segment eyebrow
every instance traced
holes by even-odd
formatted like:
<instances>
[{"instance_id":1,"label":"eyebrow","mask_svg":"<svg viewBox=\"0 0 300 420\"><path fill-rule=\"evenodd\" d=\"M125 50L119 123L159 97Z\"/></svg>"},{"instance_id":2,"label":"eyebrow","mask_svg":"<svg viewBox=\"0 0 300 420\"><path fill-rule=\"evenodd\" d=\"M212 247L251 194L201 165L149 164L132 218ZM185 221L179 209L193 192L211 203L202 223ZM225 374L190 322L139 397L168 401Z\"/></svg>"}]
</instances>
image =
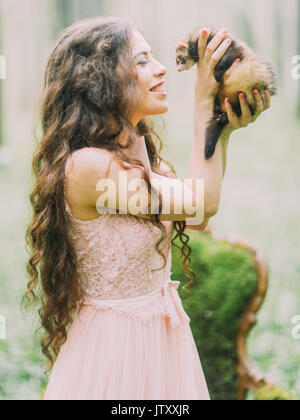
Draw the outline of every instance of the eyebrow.
<instances>
[{"instance_id":1,"label":"eyebrow","mask_svg":"<svg viewBox=\"0 0 300 420\"><path fill-rule=\"evenodd\" d=\"M150 51L146 52L148 51L140 51L136 56L135 54L134 59L141 55L153 54L153 52L151 49Z\"/></svg>"}]
</instances>

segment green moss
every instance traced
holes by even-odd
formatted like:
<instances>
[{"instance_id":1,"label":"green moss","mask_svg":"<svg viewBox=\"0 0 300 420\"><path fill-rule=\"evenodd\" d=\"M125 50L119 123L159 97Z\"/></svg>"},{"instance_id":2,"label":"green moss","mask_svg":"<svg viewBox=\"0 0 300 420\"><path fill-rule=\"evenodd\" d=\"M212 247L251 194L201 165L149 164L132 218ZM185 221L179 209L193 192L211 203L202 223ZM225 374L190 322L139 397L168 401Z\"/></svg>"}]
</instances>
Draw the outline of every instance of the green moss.
<instances>
[{"instance_id":1,"label":"green moss","mask_svg":"<svg viewBox=\"0 0 300 420\"><path fill-rule=\"evenodd\" d=\"M262 388L258 391L255 394L254 400L289 400L299 401L299 399L293 392L271 385Z\"/></svg>"},{"instance_id":2,"label":"green moss","mask_svg":"<svg viewBox=\"0 0 300 420\"><path fill-rule=\"evenodd\" d=\"M192 248L192 260L191 267L196 275L196 280L189 288L193 295L189 295L181 288L185 283L185 278L182 272L181 261L181 251L174 247L172 249L173 260L172 271L172 279L182 281L178 291L185 309L191 320L191 327L209 388L212 400L237 400L237 376L236 369L237 359L236 346L239 323L246 306L253 296L257 288L257 278L254 261L249 251L237 245L215 240L202 233L190 234L190 244ZM178 240L177 245L181 246Z\"/></svg>"}]
</instances>

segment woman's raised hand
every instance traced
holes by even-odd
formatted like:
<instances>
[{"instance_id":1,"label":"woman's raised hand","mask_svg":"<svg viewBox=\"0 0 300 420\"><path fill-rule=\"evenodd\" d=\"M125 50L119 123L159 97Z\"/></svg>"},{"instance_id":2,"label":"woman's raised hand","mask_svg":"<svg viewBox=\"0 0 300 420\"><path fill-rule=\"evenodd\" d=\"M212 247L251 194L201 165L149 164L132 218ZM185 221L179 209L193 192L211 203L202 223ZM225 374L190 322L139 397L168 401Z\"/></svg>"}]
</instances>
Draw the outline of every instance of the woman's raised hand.
<instances>
[{"instance_id":1,"label":"woman's raised hand","mask_svg":"<svg viewBox=\"0 0 300 420\"><path fill-rule=\"evenodd\" d=\"M221 29L207 45L207 41L210 33L207 29L203 29L200 33L200 35L198 44L199 60L197 64L195 91L196 100L205 102L210 101L214 98L217 93L219 85L214 76L214 69L225 53L231 44L231 40L229 39L223 40L227 35L227 29Z\"/></svg>"},{"instance_id":2,"label":"woman's raised hand","mask_svg":"<svg viewBox=\"0 0 300 420\"><path fill-rule=\"evenodd\" d=\"M229 134L236 130L240 128L247 127L249 124L254 122L261 114L263 112L270 108L271 104L271 97L268 90L264 90L265 100L264 102L263 97L259 91L256 88L253 92L254 97L256 106L255 111L253 116L247 101L246 95L244 93L240 93L239 98L242 114L239 118L234 112L228 98L225 99L225 105L228 117L229 122L224 129L224 133L228 133Z\"/></svg>"}]
</instances>

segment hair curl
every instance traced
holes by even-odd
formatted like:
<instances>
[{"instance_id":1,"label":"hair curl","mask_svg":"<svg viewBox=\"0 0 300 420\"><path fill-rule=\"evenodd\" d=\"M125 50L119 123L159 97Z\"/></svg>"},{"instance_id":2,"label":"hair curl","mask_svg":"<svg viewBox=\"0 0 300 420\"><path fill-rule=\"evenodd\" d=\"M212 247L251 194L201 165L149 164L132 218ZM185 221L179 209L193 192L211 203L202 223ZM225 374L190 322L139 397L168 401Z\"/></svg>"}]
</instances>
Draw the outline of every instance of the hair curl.
<instances>
[{"instance_id":1,"label":"hair curl","mask_svg":"<svg viewBox=\"0 0 300 420\"><path fill-rule=\"evenodd\" d=\"M121 161L137 167L144 167L143 163L138 160L127 158L122 150L131 145L137 135L144 136L151 167L157 174L167 174L159 169L161 161L165 162L171 170L167 176L177 176L173 166L160 156L162 141L149 118L142 119L135 129L130 121L130 114L137 104L139 93L130 41L134 25L116 17L98 18L80 20L63 31L58 38L47 61L43 88L39 106L39 115L42 131L42 135L34 153L32 163L33 185L29 196L33 214L26 231L26 243L28 247L29 258L26 264L26 270L30 277L22 302L26 309L39 301L40 305L38 311L44 332L41 338L42 352L50 362L49 370L51 369L62 345L66 341L68 329L73 319L77 306L83 295L77 273L76 254L68 229L68 217L65 207L65 167L68 157L73 151L86 147L103 148L114 152ZM194 272L189 268L191 249L188 243L189 237L184 233L186 221L177 221L172 223L177 233L171 242L178 248L174 242L178 235L182 244L183 269L187 278L191 279L189 272L195 277ZM159 214L151 214L151 222L160 228L163 234L156 246L156 250L166 259L157 247L166 236L166 229L159 219ZM129 133L127 146L118 142L119 136L124 130ZM151 190L149 174L145 171L144 175L150 192ZM155 142L153 136L158 140L159 146Z\"/></svg>"}]
</instances>

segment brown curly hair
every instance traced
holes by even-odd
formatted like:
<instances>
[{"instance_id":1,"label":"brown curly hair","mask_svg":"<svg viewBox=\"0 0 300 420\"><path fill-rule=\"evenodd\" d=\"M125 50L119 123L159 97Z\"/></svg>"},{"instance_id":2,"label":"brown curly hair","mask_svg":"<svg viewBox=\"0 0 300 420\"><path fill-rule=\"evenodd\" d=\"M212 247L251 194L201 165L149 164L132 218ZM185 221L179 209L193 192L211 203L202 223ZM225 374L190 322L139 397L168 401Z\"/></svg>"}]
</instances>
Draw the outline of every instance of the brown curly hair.
<instances>
[{"instance_id":1,"label":"brown curly hair","mask_svg":"<svg viewBox=\"0 0 300 420\"><path fill-rule=\"evenodd\" d=\"M177 176L173 166L161 157L162 141L149 118L143 118L135 128L130 121L131 112L137 104L139 93L130 41L134 25L117 17L97 17L79 21L64 30L56 41L47 62L43 87L39 105L39 116L42 132L41 140L37 144L32 163L33 186L29 198L34 213L26 230L26 244L28 248L29 258L26 264L26 270L30 277L26 291L22 298L22 304L26 309L34 303L39 303L40 328L44 330L41 339L42 352L50 362L49 369L51 369L62 345L66 341L68 329L74 318L78 302L82 299L83 293L77 275L76 253L69 234L64 192L65 178L65 167L68 157L73 151L86 147L95 147L113 151L120 160L136 167L144 167L143 163L138 160L127 158L121 149L129 147L137 136L144 136L151 167L157 174L166 175L159 167L162 160L171 170L167 176ZM186 277L190 280L190 272L195 279L195 273L189 268L191 249L188 243L189 237L184 233L186 221L177 221L172 223L177 233L171 242L180 249L174 242L178 235L182 244L183 267ZM160 228L163 234L156 246L156 250L162 255L166 265L166 258L157 247L166 236L166 229L159 219L159 214L151 214L151 222ZM127 146L118 142L119 137L124 131L129 133ZM149 174L145 169L144 176L150 192L151 190ZM154 142L154 137L158 140L158 145Z\"/></svg>"}]
</instances>

